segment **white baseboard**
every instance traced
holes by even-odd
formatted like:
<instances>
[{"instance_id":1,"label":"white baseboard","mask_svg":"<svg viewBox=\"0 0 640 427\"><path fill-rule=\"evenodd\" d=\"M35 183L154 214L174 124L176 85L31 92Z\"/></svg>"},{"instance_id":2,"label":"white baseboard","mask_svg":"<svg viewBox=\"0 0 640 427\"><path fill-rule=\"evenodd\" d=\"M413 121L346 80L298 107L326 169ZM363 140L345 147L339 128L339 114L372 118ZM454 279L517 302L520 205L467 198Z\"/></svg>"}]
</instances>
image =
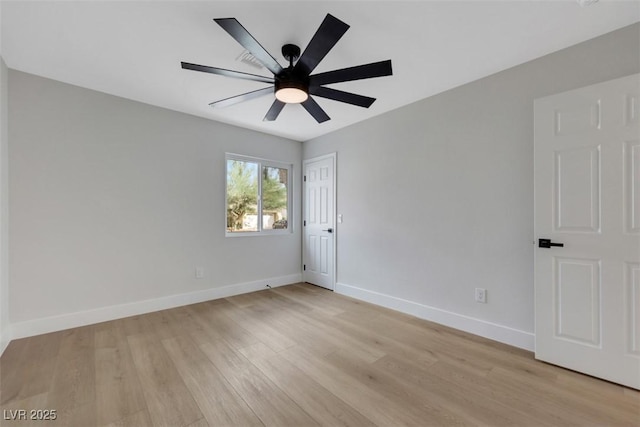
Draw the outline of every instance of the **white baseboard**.
<instances>
[{"instance_id":1,"label":"white baseboard","mask_svg":"<svg viewBox=\"0 0 640 427\"><path fill-rule=\"evenodd\" d=\"M336 282L335 292L358 299L408 314L430 321L487 338L513 346L534 352L534 334L478 319L395 297Z\"/></svg>"},{"instance_id":2,"label":"white baseboard","mask_svg":"<svg viewBox=\"0 0 640 427\"><path fill-rule=\"evenodd\" d=\"M302 281L302 274L293 274L291 275L278 277L208 289L189 293L172 295L155 299L105 307L84 311L30 320L11 324L11 339L17 339L72 328L167 309L252 292L265 289L267 285L274 287L281 286Z\"/></svg>"}]
</instances>

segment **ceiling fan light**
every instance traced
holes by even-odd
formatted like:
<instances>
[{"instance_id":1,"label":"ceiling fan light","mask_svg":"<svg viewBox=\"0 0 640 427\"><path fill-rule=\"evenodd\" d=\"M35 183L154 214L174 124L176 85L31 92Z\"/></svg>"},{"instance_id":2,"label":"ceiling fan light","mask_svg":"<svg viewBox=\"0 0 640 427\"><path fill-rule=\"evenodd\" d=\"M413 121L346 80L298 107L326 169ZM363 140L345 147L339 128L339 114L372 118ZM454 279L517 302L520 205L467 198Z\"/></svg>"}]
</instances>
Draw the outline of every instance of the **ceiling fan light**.
<instances>
[{"instance_id":1,"label":"ceiling fan light","mask_svg":"<svg viewBox=\"0 0 640 427\"><path fill-rule=\"evenodd\" d=\"M290 70L288 69L281 75L276 78L275 85L275 97L280 101L284 103L301 103L307 100L309 96L308 93L308 83L305 81L290 74Z\"/></svg>"},{"instance_id":2,"label":"ceiling fan light","mask_svg":"<svg viewBox=\"0 0 640 427\"><path fill-rule=\"evenodd\" d=\"M277 90L275 94L276 98L282 102L287 103L302 103L308 99L308 94L303 90L299 88L291 87L284 87Z\"/></svg>"}]
</instances>

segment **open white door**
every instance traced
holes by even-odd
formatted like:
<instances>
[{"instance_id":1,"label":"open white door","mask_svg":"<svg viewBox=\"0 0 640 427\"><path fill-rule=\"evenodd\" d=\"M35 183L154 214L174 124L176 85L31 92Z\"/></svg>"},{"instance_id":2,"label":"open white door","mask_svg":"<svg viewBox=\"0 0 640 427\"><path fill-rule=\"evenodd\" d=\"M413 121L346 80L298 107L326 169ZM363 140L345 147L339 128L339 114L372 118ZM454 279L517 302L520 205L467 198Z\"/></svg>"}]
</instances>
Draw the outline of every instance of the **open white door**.
<instances>
[{"instance_id":1,"label":"open white door","mask_svg":"<svg viewBox=\"0 0 640 427\"><path fill-rule=\"evenodd\" d=\"M536 239L535 274L536 358L640 390L640 80L640 74L623 78L535 100L535 231Z\"/></svg>"},{"instance_id":2,"label":"open white door","mask_svg":"<svg viewBox=\"0 0 640 427\"><path fill-rule=\"evenodd\" d=\"M304 195L303 234L304 238L303 247L303 275L304 281L332 290L335 286L335 164L336 156L334 152L333 154L304 161Z\"/></svg>"}]
</instances>

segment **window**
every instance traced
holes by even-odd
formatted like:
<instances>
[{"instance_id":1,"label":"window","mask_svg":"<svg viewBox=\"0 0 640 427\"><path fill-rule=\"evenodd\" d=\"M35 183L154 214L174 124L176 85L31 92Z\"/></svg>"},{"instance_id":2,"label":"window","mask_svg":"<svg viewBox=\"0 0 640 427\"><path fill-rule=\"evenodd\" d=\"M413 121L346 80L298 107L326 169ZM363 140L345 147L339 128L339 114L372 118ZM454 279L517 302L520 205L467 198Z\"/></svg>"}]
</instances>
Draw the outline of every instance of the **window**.
<instances>
[{"instance_id":1,"label":"window","mask_svg":"<svg viewBox=\"0 0 640 427\"><path fill-rule=\"evenodd\" d=\"M292 165L232 154L226 154L226 235L247 235L285 233L291 230L290 214L291 210L291 175Z\"/></svg>"}]
</instances>

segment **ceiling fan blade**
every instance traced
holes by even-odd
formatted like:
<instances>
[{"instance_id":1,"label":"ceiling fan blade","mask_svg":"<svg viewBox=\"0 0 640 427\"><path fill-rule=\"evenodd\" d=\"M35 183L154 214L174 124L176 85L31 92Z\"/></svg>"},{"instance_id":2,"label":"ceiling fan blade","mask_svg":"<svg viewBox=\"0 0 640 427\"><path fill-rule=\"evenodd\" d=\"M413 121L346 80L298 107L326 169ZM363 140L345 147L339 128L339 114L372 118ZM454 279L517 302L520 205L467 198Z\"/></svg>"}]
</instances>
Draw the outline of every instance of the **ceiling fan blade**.
<instances>
[{"instance_id":1,"label":"ceiling fan blade","mask_svg":"<svg viewBox=\"0 0 640 427\"><path fill-rule=\"evenodd\" d=\"M349 28L350 26L328 13L297 62L295 66L296 71L301 71L307 76L315 69L318 64L334 46Z\"/></svg>"},{"instance_id":2,"label":"ceiling fan blade","mask_svg":"<svg viewBox=\"0 0 640 427\"><path fill-rule=\"evenodd\" d=\"M182 68L190 70L203 72L220 75L224 76L268 83L274 83L274 78L257 75L236 71L219 68L183 62L181 62Z\"/></svg>"},{"instance_id":3,"label":"ceiling fan blade","mask_svg":"<svg viewBox=\"0 0 640 427\"><path fill-rule=\"evenodd\" d=\"M326 84L343 82L392 75L392 71L391 60L386 60L378 62L357 66L316 74L310 77L310 85L318 86Z\"/></svg>"},{"instance_id":4,"label":"ceiling fan blade","mask_svg":"<svg viewBox=\"0 0 640 427\"><path fill-rule=\"evenodd\" d=\"M279 74L283 69L281 66L257 41L235 18L220 18L213 20L219 25L268 69L275 75Z\"/></svg>"},{"instance_id":5,"label":"ceiling fan blade","mask_svg":"<svg viewBox=\"0 0 640 427\"><path fill-rule=\"evenodd\" d=\"M276 120L276 119L282 110L285 105L286 104L280 101L281 100L276 99L268 111L263 119L263 121L272 121Z\"/></svg>"},{"instance_id":6,"label":"ceiling fan blade","mask_svg":"<svg viewBox=\"0 0 640 427\"><path fill-rule=\"evenodd\" d=\"M325 87L318 86L316 87L310 87L309 92L314 95L362 107L369 108L376 99L352 93Z\"/></svg>"},{"instance_id":7,"label":"ceiling fan blade","mask_svg":"<svg viewBox=\"0 0 640 427\"><path fill-rule=\"evenodd\" d=\"M313 117L319 124L331 119L326 113L317 103L311 96L305 101L300 104L313 116Z\"/></svg>"},{"instance_id":8,"label":"ceiling fan blade","mask_svg":"<svg viewBox=\"0 0 640 427\"><path fill-rule=\"evenodd\" d=\"M219 108L225 107L236 104L240 102L246 101L262 96L269 94L273 94L273 87L267 87L250 92L235 96L223 99L223 100L213 102L208 105L212 106L210 107Z\"/></svg>"}]
</instances>

